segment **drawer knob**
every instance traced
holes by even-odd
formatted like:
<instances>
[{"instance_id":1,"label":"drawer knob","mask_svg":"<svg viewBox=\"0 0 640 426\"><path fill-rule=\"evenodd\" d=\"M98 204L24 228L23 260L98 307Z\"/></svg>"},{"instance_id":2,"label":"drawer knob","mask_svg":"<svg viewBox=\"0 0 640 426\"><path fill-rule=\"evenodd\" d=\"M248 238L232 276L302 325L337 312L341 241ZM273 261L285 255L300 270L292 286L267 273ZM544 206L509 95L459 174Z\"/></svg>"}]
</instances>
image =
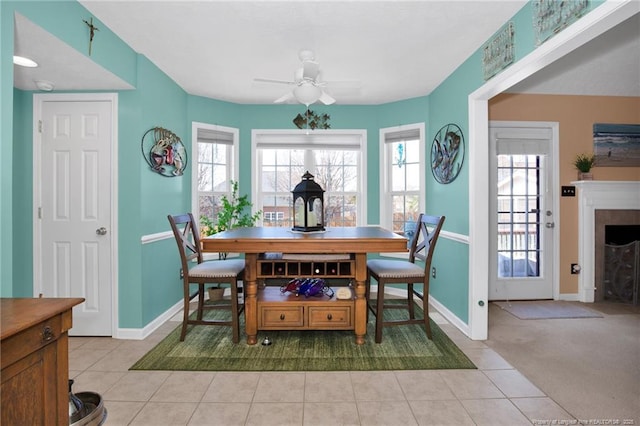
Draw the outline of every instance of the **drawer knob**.
<instances>
[{"instance_id":1,"label":"drawer knob","mask_svg":"<svg viewBox=\"0 0 640 426\"><path fill-rule=\"evenodd\" d=\"M42 342L47 342L53 340L55 337L53 329L49 326L45 326L43 329L42 336Z\"/></svg>"},{"instance_id":2,"label":"drawer knob","mask_svg":"<svg viewBox=\"0 0 640 426\"><path fill-rule=\"evenodd\" d=\"M330 312L327 316L328 321L329 320L332 320L332 315Z\"/></svg>"},{"instance_id":3,"label":"drawer knob","mask_svg":"<svg viewBox=\"0 0 640 426\"><path fill-rule=\"evenodd\" d=\"M282 313L280 315L280 320L284 320L285 319L285 315L286 314Z\"/></svg>"}]
</instances>

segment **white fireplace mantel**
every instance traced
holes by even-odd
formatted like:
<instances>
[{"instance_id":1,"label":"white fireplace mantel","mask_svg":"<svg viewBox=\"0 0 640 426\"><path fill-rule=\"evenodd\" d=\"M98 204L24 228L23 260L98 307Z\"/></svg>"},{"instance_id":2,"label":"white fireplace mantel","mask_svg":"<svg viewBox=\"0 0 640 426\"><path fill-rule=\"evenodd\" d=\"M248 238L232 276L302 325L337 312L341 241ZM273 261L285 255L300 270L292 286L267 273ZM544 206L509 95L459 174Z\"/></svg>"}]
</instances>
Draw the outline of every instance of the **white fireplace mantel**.
<instances>
[{"instance_id":1,"label":"white fireplace mantel","mask_svg":"<svg viewBox=\"0 0 640 426\"><path fill-rule=\"evenodd\" d=\"M578 299L583 302L594 302L595 294L595 210L629 210L640 209L640 181L577 181L571 183L578 188L579 220L578 233L579 239L578 263L581 268L578 281L579 285Z\"/></svg>"}]
</instances>

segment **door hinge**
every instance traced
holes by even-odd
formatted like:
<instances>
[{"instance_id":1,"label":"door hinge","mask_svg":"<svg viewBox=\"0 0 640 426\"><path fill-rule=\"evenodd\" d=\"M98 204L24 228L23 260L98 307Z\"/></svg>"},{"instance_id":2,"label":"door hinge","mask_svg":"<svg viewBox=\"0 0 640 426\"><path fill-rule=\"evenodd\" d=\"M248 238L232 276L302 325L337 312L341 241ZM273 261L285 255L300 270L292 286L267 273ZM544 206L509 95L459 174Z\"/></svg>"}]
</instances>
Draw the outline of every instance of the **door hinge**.
<instances>
[{"instance_id":1,"label":"door hinge","mask_svg":"<svg viewBox=\"0 0 640 426\"><path fill-rule=\"evenodd\" d=\"M41 133L42 133L42 120L39 120L38 123L38 132Z\"/></svg>"},{"instance_id":2,"label":"door hinge","mask_svg":"<svg viewBox=\"0 0 640 426\"><path fill-rule=\"evenodd\" d=\"M42 207L38 207L38 219L42 219Z\"/></svg>"}]
</instances>

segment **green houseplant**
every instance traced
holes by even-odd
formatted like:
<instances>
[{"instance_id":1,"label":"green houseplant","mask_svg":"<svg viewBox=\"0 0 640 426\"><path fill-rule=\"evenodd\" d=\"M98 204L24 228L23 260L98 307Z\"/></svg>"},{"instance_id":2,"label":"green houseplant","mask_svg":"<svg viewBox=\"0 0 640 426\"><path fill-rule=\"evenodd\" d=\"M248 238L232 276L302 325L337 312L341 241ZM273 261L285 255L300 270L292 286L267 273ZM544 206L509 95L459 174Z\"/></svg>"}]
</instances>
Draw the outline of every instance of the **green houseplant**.
<instances>
[{"instance_id":1,"label":"green houseplant","mask_svg":"<svg viewBox=\"0 0 640 426\"><path fill-rule=\"evenodd\" d=\"M253 205L248 199L247 195L238 196L238 182L231 180L231 196L223 195L221 198L221 205L215 220L204 215L200 217L201 228L200 231L202 236L209 236L219 232L240 227L253 227L262 214L261 210L252 215L250 210ZM221 258L226 258L226 253L221 253Z\"/></svg>"},{"instance_id":2,"label":"green houseplant","mask_svg":"<svg viewBox=\"0 0 640 426\"><path fill-rule=\"evenodd\" d=\"M575 167L578 171L578 180L592 180L593 178L591 171L591 169L594 165L595 161L595 154L578 154L575 158L573 163Z\"/></svg>"}]
</instances>

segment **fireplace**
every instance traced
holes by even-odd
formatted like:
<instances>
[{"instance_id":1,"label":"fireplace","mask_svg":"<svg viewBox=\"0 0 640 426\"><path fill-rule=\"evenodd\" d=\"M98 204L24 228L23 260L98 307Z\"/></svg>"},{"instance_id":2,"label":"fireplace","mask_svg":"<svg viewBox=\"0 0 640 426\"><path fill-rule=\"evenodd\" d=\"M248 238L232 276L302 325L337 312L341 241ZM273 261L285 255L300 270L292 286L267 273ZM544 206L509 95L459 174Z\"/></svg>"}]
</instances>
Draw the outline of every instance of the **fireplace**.
<instances>
[{"instance_id":1,"label":"fireplace","mask_svg":"<svg viewBox=\"0 0 640 426\"><path fill-rule=\"evenodd\" d=\"M604 299L604 259L605 225L640 225L640 181L580 181L572 183L578 188L579 215L578 222L579 239L578 262L581 268L579 277L578 300L585 302L592 302Z\"/></svg>"},{"instance_id":2,"label":"fireplace","mask_svg":"<svg viewBox=\"0 0 640 426\"><path fill-rule=\"evenodd\" d=\"M596 255L595 272L596 282L595 301L606 301L619 302L638 305L638 292L640 264L640 210L596 210ZM598 235L603 227L604 242L600 243Z\"/></svg>"}]
</instances>

